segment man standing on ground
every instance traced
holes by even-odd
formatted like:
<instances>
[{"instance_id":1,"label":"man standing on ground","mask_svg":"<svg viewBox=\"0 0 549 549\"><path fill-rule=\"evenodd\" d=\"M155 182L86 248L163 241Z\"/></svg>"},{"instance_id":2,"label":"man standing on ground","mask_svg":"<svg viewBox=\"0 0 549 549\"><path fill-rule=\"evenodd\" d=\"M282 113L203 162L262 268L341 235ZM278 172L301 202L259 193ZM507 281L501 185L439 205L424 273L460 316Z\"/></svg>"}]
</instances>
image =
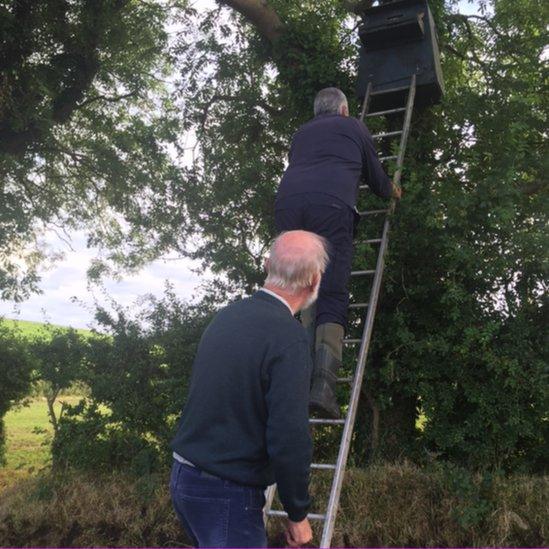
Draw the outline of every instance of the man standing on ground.
<instances>
[{"instance_id":1,"label":"man standing on ground","mask_svg":"<svg viewBox=\"0 0 549 549\"><path fill-rule=\"evenodd\" d=\"M193 366L190 390L177 433L172 443L174 461L170 484L173 505L185 529L198 547L267 547L267 542L262 511L265 502L264 489L276 481L280 499L289 517L286 534L288 543L293 547L308 543L313 536L306 516L310 505L308 487L312 447L308 418L308 399L312 366L306 331L294 317L295 313L311 305L316 299L321 278L329 260L324 239L307 231L292 231L283 234L275 240L266 263L267 276L264 287L251 297L231 304L218 312L202 336Z\"/></svg>"},{"instance_id":2,"label":"man standing on ground","mask_svg":"<svg viewBox=\"0 0 549 549\"><path fill-rule=\"evenodd\" d=\"M349 300L348 283L351 271L354 227L357 221L356 202L359 181L362 176L375 194L384 198L400 198L401 192L384 172L376 153L371 135L363 123L349 116L347 98L338 88L325 88L318 93L314 102L314 118L299 128L293 138L289 154L289 164L281 180L275 204L275 222L278 231L301 229L314 232L326 238L330 245L330 262L322 280L315 313L310 310L305 321L313 330L315 342L315 356L310 401L311 408L326 417L338 418L340 413L335 394L336 375L342 361L342 341L347 321Z\"/></svg>"}]
</instances>

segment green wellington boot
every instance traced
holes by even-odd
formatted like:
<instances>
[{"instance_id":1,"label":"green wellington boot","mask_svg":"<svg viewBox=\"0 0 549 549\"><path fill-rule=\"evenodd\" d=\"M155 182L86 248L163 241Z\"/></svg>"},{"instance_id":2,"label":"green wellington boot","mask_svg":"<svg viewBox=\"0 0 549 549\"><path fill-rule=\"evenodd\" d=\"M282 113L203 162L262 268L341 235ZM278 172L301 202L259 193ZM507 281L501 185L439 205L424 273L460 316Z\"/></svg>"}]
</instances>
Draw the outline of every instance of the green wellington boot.
<instances>
[{"instance_id":1,"label":"green wellington boot","mask_svg":"<svg viewBox=\"0 0 549 549\"><path fill-rule=\"evenodd\" d=\"M300 315L301 322L306 331L309 344L310 354L314 364L315 344L316 320L316 305L314 304L308 308L303 310Z\"/></svg>"},{"instance_id":2,"label":"green wellington boot","mask_svg":"<svg viewBox=\"0 0 549 549\"><path fill-rule=\"evenodd\" d=\"M309 409L324 418L338 419L340 415L340 409L336 397L337 372L342 363L342 341L344 334L344 328L338 323L325 323L317 327L316 332L315 355Z\"/></svg>"}]
</instances>

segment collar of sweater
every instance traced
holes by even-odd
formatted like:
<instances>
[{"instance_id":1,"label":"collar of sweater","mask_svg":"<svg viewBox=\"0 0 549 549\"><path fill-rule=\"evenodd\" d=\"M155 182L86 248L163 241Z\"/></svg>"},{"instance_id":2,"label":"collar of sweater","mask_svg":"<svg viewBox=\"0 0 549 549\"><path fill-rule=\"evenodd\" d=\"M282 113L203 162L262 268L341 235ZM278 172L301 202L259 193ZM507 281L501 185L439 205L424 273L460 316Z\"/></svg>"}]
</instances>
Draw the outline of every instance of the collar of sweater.
<instances>
[{"instance_id":1,"label":"collar of sweater","mask_svg":"<svg viewBox=\"0 0 549 549\"><path fill-rule=\"evenodd\" d=\"M277 299L284 304L288 308L292 315L294 314L294 313L291 307L287 301L282 297L274 292L270 290L265 288L260 288L262 289L258 290L266 293L272 296Z\"/></svg>"}]
</instances>

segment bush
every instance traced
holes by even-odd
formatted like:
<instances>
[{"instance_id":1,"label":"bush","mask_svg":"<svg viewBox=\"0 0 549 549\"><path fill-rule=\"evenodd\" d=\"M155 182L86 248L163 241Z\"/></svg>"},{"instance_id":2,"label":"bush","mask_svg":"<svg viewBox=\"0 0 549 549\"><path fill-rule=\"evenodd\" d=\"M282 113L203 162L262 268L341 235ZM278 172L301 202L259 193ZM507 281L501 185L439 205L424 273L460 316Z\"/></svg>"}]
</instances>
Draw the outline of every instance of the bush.
<instances>
[{"instance_id":1,"label":"bush","mask_svg":"<svg viewBox=\"0 0 549 549\"><path fill-rule=\"evenodd\" d=\"M118 306L114 315L99 307L96 317L106 334L88 338L80 379L89 389L89 398L82 399L78 405L65 407L65 414L60 418L52 449L54 466L71 466L82 469L112 470L118 468L130 468L137 473L148 473L169 460L169 444L184 402L197 343L210 316L208 307L191 307L177 300L170 288L163 299L150 301L135 320L128 318L127 312Z\"/></svg>"}]
</instances>

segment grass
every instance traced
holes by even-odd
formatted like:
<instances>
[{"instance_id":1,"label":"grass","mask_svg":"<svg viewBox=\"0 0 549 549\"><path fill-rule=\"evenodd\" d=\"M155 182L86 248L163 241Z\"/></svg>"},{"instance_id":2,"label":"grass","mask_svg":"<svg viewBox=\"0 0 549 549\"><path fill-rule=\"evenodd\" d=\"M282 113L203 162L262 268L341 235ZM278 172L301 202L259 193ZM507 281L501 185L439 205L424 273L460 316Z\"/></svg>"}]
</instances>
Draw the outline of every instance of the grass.
<instances>
[{"instance_id":1,"label":"grass","mask_svg":"<svg viewBox=\"0 0 549 549\"><path fill-rule=\"evenodd\" d=\"M19 331L23 337L30 339L34 339L44 331L47 324L42 322L31 321L12 319L0 317L0 323L4 323L9 328L14 329ZM92 334L92 330L76 328L76 332L85 337ZM51 324L52 327L62 329L67 329L67 327L53 324Z\"/></svg>"},{"instance_id":2,"label":"grass","mask_svg":"<svg viewBox=\"0 0 549 549\"><path fill-rule=\"evenodd\" d=\"M341 547L374 546L453 546L522 547L549 546L549 477L520 476L496 477L487 484L482 477L460 472L458 476L443 467L420 468L409 463L373 465L364 470L352 469L346 472L333 544ZM49 443L52 433L45 400L40 398L6 414L8 466L0 470L0 546L186 546L187 541L173 514L167 487L167 472L137 479L121 473L91 474L68 472L54 477L49 468ZM315 482L312 487L315 503L313 511L323 512L331 476L324 475L325 482ZM283 544L281 522L272 520L268 529L272 547ZM59 397L69 403L77 402L80 396ZM317 543L320 532L315 525Z\"/></svg>"},{"instance_id":3,"label":"grass","mask_svg":"<svg viewBox=\"0 0 549 549\"><path fill-rule=\"evenodd\" d=\"M22 478L35 474L48 467L50 463L50 443L53 432L49 421L46 402L45 398L37 398L30 401L26 405L17 407L9 411L5 417L7 440L6 456L7 462L5 467L0 469L0 490L4 489ZM55 411L59 413L62 401L72 404L78 402L81 397L75 396L61 396L55 405Z\"/></svg>"},{"instance_id":4,"label":"grass","mask_svg":"<svg viewBox=\"0 0 549 549\"><path fill-rule=\"evenodd\" d=\"M448 478L448 472L441 468L421 468L407 463L375 465L362 470L352 469L346 474L333 542L334 547L377 547L382 546L405 547L543 547L549 543L549 478L518 476L494 478L488 491L482 488L483 478L473 475L469 479L475 489L473 496L468 496ZM0 546L47 546L51 547L128 546L165 547L187 546L188 542L176 520L169 497L167 472L137 479L121 473L87 475L82 473L67 472L57 478L47 474L23 480L5 491L0 499ZM273 519L269 524L270 546L283 546L281 539L282 525ZM316 490L315 497L326 497L325 490Z\"/></svg>"}]
</instances>

